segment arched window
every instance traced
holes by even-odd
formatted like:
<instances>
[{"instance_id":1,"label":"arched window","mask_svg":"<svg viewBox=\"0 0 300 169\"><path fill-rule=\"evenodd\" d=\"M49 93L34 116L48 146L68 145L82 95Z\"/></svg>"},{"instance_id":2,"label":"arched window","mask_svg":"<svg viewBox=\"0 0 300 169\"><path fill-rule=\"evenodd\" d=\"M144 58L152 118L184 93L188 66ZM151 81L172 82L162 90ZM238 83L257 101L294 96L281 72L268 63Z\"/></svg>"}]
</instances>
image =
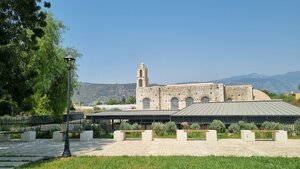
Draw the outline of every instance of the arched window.
<instances>
[{"instance_id":1,"label":"arched window","mask_svg":"<svg viewBox=\"0 0 300 169\"><path fill-rule=\"evenodd\" d=\"M178 110L179 108L179 100L175 97L171 99L171 110Z\"/></svg>"},{"instance_id":2,"label":"arched window","mask_svg":"<svg viewBox=\"0 0 300 169\"><path fill-rule=\"evenodd\" d=\"M193 104L194 103L194 99L191 97L187 97L189 98L186 98L185 102L186 100L186 107L187 107Z\"/></svg>"},{"instance_id":3,"label":"arched window","mask_svg":"<svg viewBox=\"0 0 300 169\"><path fill-rule=\"evenodd\" d=\"M143 109L146 110L150 109L150 99L148 98L144 98L143 101Z\"/></svg>"},{"instance_id":4,"label":"arched window","mask_svg":"<svg viewBox=\"0 0 300 169\"><path fill-rule=\"evenodd\" d=\"M201 102L208 103L210 101L209 97L205 96L201 98Z\"/></svg>"},{"instance_id":5,"label":"arched window","mask_svg":"<svg viewBox=\"0 0 300 169\"><path fill-rule=\"evenodd\" d=\"M141 79L139 79L139 80L138 84L139 82L138 86L141 87L143 86L143 80Z\"/></svg>"},{"instance_id":6,"label":"arched window","mask_svg":"<svg viewBox=\"0 0 300 169\"><path fill-rule=\"evenodd\" d=\"M140 70L139 75L139 77L142 77L142 70Z\"/></svg>"}]
</instances>

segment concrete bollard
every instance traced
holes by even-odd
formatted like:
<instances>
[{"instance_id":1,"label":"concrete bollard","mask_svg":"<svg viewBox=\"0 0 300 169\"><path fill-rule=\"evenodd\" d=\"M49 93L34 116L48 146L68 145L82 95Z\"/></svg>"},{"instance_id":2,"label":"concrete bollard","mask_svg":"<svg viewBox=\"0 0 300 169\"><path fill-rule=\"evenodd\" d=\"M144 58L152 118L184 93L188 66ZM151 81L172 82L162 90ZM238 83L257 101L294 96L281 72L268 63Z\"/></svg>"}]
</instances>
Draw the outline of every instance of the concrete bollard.
<instances>
[{"instance_id":1,"label":"concrete bollard","mask_svg":"<svg viewBox=\"0 0 300 169\"><path fill-rule=\"evenodd\" d=\"M57 131L53 132L53 140L57 142L60 142L65 140L66 138L66 134L61 132L62 131Z\"/></svg>"},{"instance_id":2,"label":"concrete bollard","mask_svg":"<svg viewBox=\"0 0 300 169\"><path fill-rule=\"evenodd\" d=\"M125 139L125 134L119 130L115 131L114 132L114 141L124 141Z\"/></svg>"},{"instance_id":3,"label":"concrete bollard","mask_svg":"<svg viewBox=\"0 0 300 169\"><path fill-rule=\"evenodd\" d=\"M243 141L250 142L254 142L255 140L255 133L249 130L241 130L241 138Z\"/></svg>"},{"instance_id":4,"label":"concrete bollard","mask_svg":"<svg viewBox=\"0 0 300 169\"><path fill-rule=\"evenodd\" d=\"M28 131L21 134L21 140L26 142L35 141L36 137L36 132L34 131Z\"/></svg>"},{"instance_id":5,"label":"concrete bollard","mask_svg":"<svg viewBox=\"0 0 300 169\"><path fill-rule=\"evenodd\" d=\"M84 131L81 133L80 134L80 141L89 141L93 140L93 131L92 130L90 131Z\"/></svg>"},{"instance_id":6,"label":"concrete bollard","mask_svg":"<svg viewBox=\"0 0 300 169\"><path fill-rule=\"evenodd\" d=\"M144 130L146 131L142 132L142 141L152 141L153 140L152 136L153 138L152 130Z\"/></svg>"},{"instance_id":7,"label":"concrete bollard","mask_svg":"<svg viewBox=\"0 0 300 169\"><path fill-rule=\"evenodd\" d=\"M273 141L288 141L288 137L287 132L288 131L280 130L276 132L274 132L275 136L273 139L275 140Z\"/></svg>"},{"instance_id":8,"label":"concrete bollard","mask_svg":"<svg viewBox=\"0 0 300 169\"><path fill-rule=\"evenodd\" d=\"M187 141L187 132L186 132L183 130L177 130L176 134L177 138L177 141Z\"/></svg>"},{"instance_id":9,"label":"concrete bollard","mask_svg":"<svg viewBox=\"0 0 300 169\"><path fill-rule=\"evenodd\" d=\"M217 141L217 131L215 130L208 130L210 131L206 132L206 141Z\"/></svg>"},{"instance_id":10,"label":"concrete bollard","mask_svg":"<svg viewBox=\"0 0 300 169\"><path fill-rule=\"evenodd\" d=\"M10 138L10 134L0 134L0 141L10 141L11 137Z\"/></svg>"}]
</instances>

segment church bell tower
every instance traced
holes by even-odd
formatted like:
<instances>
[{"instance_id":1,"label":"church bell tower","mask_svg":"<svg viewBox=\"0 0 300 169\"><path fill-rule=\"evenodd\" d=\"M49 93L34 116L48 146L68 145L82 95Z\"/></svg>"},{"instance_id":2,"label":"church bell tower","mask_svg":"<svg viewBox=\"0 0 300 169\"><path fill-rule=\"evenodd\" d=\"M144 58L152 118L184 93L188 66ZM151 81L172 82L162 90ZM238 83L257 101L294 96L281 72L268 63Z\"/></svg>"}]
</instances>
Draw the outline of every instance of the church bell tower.
<instances>
[{"instance_id":1,"label":"church bell tower","mask_svg":"<svg viewBox=\"0 0 300 169\"><path fill-rule=\"evenodd\" d=\"M137 72L137 88L144 87L148 87L149 85L148 73L148 69L146 67L142 62Z\"/></svg>"}]
</instances>

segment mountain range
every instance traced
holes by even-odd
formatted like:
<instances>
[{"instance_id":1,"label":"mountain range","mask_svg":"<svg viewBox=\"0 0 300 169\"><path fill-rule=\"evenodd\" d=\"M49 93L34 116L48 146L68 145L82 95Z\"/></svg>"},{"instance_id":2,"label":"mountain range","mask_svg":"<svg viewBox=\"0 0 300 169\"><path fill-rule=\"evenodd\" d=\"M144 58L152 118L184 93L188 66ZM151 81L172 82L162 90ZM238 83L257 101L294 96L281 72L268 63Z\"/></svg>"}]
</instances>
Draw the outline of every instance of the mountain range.
<instances>
[{"instance_id":1,"label":"mountain range","mask_svg":"<svg viewBox=\"0 0 300 169\"><path fill-rule=\"evenodd\" d=\"M254 88L262 90L266 90L270 91L274 93L288 93L292 91L298 91L298 86L300 83L300 71L296 71L290 72L284 74L272 75L271 76L263 75L258 74L254 73L246 75L236 76L231 77L213 81L211 82L218 83L223 83L226 85L231 85L250 84L254 86ZM136 85L135 83L121 84L96 84L84 82L79 82L78 86L78 90L77 90L72 98L73 102L77 103L81 102L87 105L90 104L94 104L98 101L106 102L110 99L120 100L124 98L126 99L130 96L135 96L135 89ZM177 83L179 84L196 83L200 82L185 82L183 83Z\"/></svg>"}]
</instances>

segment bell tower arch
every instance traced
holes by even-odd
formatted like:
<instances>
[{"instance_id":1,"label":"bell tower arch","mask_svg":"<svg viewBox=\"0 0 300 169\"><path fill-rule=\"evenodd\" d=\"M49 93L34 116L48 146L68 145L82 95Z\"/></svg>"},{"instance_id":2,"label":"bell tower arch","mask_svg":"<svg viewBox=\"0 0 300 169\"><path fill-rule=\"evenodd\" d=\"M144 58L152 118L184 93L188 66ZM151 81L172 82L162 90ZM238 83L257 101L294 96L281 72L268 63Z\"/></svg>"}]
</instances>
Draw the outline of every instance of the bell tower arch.
<instances>
[{"instance_id":1,"label":"bell tower arch","mask_svg":"<svg viewBox=\"0 0 300 169\"><path fill-rule=\"evenodd\" d=\"M137 72L137 84L136 82L137 88L144 87L148 87L149 85L148 73L148 69L146 67L142 62Z\"/></svg>"}]
</instances>

